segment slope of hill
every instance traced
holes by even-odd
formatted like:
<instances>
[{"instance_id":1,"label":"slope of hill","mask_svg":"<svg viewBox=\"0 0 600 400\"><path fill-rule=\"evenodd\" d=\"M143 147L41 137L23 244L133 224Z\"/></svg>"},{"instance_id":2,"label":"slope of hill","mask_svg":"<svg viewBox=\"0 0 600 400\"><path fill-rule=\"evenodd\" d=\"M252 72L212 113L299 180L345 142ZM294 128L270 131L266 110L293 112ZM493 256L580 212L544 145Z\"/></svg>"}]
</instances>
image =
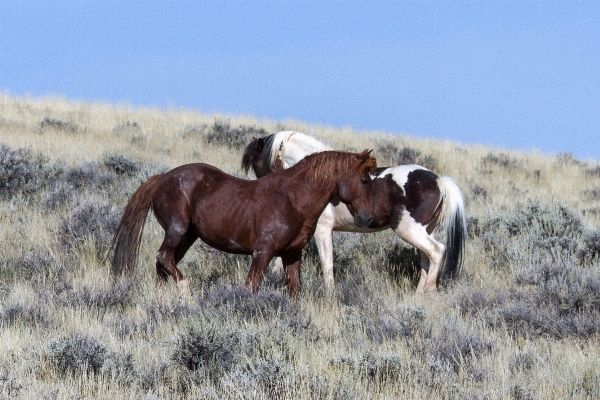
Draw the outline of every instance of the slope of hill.
<instances>
[{"instance_id":1,"label":"slope of hill","mask_svg":"<svg viewBox=\"0 0 600 400\"><path fill-rule=\"evenodd\" d=\"M550 155L514 152L406 136L309 125L296 121L266 121L244 116L205 115L189 110L158 110L73 102L57 98L37 99L0 95L0 343L0 396L22 398L320 398L596 398L600 389L600 165L595 161L582 162L568 154ZM191 283L192 300L179 305L173 283L161 294L155 291L154 255L163 233L152 216L145 227L139 267L130 283L112 284L108 275L109 247L123 208L134 190L148 177L185 163L203 161L239 177L242 150L253 136L262 136L287 128L307 132L341 150L372 148L380 166L415 162L456 180L465 196L470 231L463 277L435 295L414 296L416 253L390 232L334 235L336 293L326 296L314 244L308 245L303 258L303 292L298 303L289 302L282 278L268 273L259 295L251 296L241 285L249 267L249 258L221 253L198 242L180 264Z\"/></svg>"}]
</instances>

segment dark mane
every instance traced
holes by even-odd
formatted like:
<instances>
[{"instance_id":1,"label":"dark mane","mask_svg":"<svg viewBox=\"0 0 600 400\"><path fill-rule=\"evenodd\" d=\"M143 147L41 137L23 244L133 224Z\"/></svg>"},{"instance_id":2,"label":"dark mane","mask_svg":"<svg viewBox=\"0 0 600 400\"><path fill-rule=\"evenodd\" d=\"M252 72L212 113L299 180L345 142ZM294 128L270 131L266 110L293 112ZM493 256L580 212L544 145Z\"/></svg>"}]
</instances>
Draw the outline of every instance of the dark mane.
<instances>
[{"instance_id":1,"label":"dark mane","mask_svg":"<svg viewBox=\"0 0 600 400\"><path fill-rule=\"evenodd\" d=\"M247 175L253 163L258 157L262 157L263 165L270 170L272 166L271 164L272 148L275 136L275 134L273 134L263 138L255 139L247 146L242 157L241 167ZM259 144L261 140L263 144L263 148L259 151Z\"/></svg>"},{"instance_id":2,"label":"dark mane","mask_svg":"<svg viewBox=\"0 0 600 400\"><path fill-rule=\"evenodd\" d=\"M271 169L273 165L272 164L272 159L273 145L275 138L275 134L273 134L263 138L263 144L264 142L263 151L263 163L266 168Z\"/></svg>"},{"instance_id":3,"label":"dark mane","mask_svg":"<svg viewBox=\"0 0 600 400\"><path fill-rule=\"evenodd\" d=\"M257 156L259 139L254 138L252 142L247 145L244 151L242 158L241 167L247 175L252 166L252 162L255 158Z\"/></svg>"}]
</instances>

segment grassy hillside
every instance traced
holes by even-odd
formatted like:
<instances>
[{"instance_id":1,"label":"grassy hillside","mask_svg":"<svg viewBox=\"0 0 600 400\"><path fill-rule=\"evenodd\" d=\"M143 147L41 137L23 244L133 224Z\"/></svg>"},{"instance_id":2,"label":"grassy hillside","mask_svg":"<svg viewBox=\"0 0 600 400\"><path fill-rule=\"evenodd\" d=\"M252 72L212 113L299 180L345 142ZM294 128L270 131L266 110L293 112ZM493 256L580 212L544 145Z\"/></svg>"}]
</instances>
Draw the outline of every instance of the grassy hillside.
<instances>
[{"instance_id":1,"label":"grassy hillside","mask_svg":"<svg viewBox=\"0 0 600 400\"><path fill-rule=\"evenodd\" d=\"M267 122L250 117L200 114L189 110L159 110L72 102L55 98L35 99L0 95L0 384L0 398L285 398L346 399L423 398L500 399L597 398L600 388L600 163L578 160L568 154L550 155L514 152L406 136L309 125L296 121ZM282 278L268 272L259 295L251 296L241 285L249 268L249 257L223 254L197 242L179 265L190 281L192 301L179 305L174 283L161 295L156 294L154 258L163 232L151 215L145 229L138 269L131 283L111 285L106 257L123 208L133 191L148 177L188 162L207 162L239 177L242 150L253 136L262 136L289 128L309 133L342 150L374 149L380 166L415 162L456 180L466 199L470 235L462 280L433 295L415 297L414 252L389 231L375 234L334 234L335 294L326 296L314 245L309 243L303 258L303 292L298 303L289 302Z\"/></svg>"}]
</instances>

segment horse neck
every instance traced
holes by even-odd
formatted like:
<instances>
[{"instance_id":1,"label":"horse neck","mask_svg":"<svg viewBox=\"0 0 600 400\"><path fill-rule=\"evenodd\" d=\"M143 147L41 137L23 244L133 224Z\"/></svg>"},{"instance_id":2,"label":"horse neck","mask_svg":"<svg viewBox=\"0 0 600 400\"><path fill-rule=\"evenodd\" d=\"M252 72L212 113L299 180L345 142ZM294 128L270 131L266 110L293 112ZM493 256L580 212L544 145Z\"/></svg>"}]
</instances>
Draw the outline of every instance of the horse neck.
<instances>
[{"instance_id":1,"label":"horse neck","mask_svg":"<svg viewBox=\"0 0 600 400\"><path fill-rule=\"evenodd\" d=\"M295 177L288 182L296 182L294 185L298 188L297 181L302 183L302 192L310 195L304 196L305 202L302 207L320 209L319 216L326 206L338 192L338 177L336 172L330 172L331 178L324 181L315 178L316 174L311 165L315 166L314 160L311 164L310 160L304 159L297 164L288 169L285 173ZM325 166L316 164L316 168L325 168Z\"/></svg>"}]
</instances>

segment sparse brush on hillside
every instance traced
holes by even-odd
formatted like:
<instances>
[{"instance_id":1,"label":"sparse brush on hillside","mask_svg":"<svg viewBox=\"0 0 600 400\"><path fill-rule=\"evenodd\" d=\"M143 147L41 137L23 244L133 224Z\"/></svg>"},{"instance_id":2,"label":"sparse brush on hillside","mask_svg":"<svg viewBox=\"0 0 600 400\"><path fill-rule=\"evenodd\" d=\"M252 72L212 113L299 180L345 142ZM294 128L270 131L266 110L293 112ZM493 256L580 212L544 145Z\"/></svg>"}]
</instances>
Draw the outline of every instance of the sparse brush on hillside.
<instances>
[{"instance_id":1,"label":"sparse brush on hillside","mask_svg":"<svg viewBox=\"0 0 600 400\"><path fill-rule=\"evenodd\" d=\"M372 399L405 398L476 399L597 398L600 386L600 163L563 155L528 154L380 133L357 133L287 121L283 123L184 111L164 111L74 103L60 99L30 99L0 95L0 316L0 398L127 398ZM157 291L154 258L164 233L154 218L149 215L140 251L140 262L130 281L111 282L107 261L111 239L124 207L134 190L150 176L188 162L207 162L239 177L242 150L249 140L284 128L312 133L335 148L350 150L374 149L380 166L414 162L456 180L466 199L469 235L463 273L458 281L435 294L420 297L413 295L419 272L419 254L388 231L371 234L334 233L335 291L329 295L324 287L316 247L311 241L303 253L302 294L297 302L288 298L283 277L268 272L259 293L252 296L242 285L249 267L249 257L221 253L198 241L179 265L190 281L191 300L179 304L173 282Z\"/></svg>"}]
</instances>

